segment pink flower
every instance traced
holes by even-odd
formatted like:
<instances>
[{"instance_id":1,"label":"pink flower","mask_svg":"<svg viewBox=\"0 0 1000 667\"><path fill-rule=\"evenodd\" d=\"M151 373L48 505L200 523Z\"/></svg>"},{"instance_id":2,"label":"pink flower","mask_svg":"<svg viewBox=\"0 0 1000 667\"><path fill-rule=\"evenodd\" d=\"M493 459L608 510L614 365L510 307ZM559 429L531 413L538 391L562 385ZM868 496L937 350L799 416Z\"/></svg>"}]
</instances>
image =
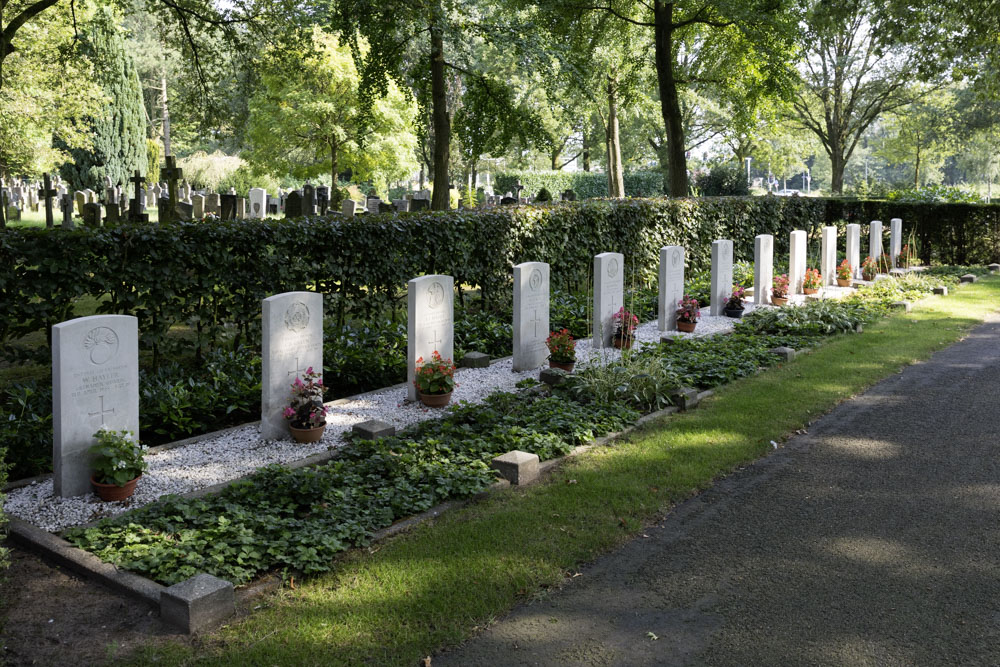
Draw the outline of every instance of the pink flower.
<instances>
[{"instance_id":1,"label":"pink flower","mask_svg":"<svg viewBox=\"0 0 1000 667\"><path fill-rule=\"evenodd\" d=\"M286 407L283 413L284 418L286 419L290 419L295 416L295 411L294 409L290 407Z\"/></svg>"}]
</instances>

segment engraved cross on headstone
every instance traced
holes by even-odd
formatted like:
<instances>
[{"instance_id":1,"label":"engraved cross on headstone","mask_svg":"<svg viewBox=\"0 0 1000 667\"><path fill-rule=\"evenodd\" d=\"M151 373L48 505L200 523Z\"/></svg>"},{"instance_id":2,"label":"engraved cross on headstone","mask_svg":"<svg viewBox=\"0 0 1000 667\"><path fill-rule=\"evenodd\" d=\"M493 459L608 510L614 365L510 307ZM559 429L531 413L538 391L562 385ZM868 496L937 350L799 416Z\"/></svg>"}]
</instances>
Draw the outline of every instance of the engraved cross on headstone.
<instances>
[{"instance_id":1,"label":"engraved cross on headstone","mask_svg":"<svg viewBox=\"0 0 1000 667\"><path fill-rule=\"evenodd\" d=\"M301 368L300 360L297 355L295 359L295 363L296 369L288 371L288 375L297 375L304 371L309 370L306 368Z\"/></svg>"},{"instance_id":2,"label":"engraved cross on headstone","mask_svg":"<svg viewBox=\"0 0 1000 667\"><path fill-rule=\"evenodd\" d=\"M114 408L105 409L104 404L104 395L99 396L100 407L98 411L88 413L89 417L94 417L99 415L101 419L101 425L103 426L105 423L104 414L114 414L115 410Z\"/></svg>"},{"instance_id":3,"label":"engraved cross on headstone","mask_svg":"<svg viewBox=\"0 0 1000 667\"><path fill-rule=\"evenodd\" d=\"M44 176L44 183L43 188L39 189L38 196L44 198L45 204L46 227L51 229L54 225L53 216L53 209L52 200L58 193L51 185L50 175L47 172Z\"/></svg>"},{"instance_id":4,"label":"engraved cross on headstone","mask_svg":"<svg viewBox=\"0 0 1000 667\"><path fill-rule=\"evenodd\" d=\"M538 324L542 321L538 318L537 309L533 310L533 319L528 321L534 325L534 335L537 339L538 335Z\"/></svg>"},{"instance_id":5,"label":"engraved cross on headstone","mask_svg":"<svg viewBox=\"0 0 1000 667\"><path fill-rule=\"evenodd\" d=\"M434 336L431 340L427 341L433 345L434 345L435 351L439 350L438 349L438 345L443 342L440 338L436 329L433 329L433 336Z\"/></svg>"}]
</instances>

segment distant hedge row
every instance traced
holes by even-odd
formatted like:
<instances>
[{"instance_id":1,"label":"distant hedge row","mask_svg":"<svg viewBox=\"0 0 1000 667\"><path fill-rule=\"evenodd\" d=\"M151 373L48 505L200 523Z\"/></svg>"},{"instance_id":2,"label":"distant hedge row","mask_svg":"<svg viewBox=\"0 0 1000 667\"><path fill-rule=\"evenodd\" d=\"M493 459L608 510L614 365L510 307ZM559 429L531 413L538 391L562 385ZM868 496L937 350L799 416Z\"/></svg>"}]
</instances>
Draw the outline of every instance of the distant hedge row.
<instances>
[{"instance_id":1,"label":"distant hedge row","mask_svg":"<svg viewBox=\"0 0 1000 667\"><path fill-rule=\"evenodd\" d=\"M609 196L606 173L577 171L577 172L558 171L510 171L497 174L493 186L496 194L503 194L508 191L515 193L518 180L524 186L523 195L534 197L542 187L546 188L555 200L560 200L560 193L572 188L578 199L605 198ZM664 195L664 181L662 171L636 171L624 173L625 194L629 197L657 197Z\"/></svg>"},{"instance_id":2,"label":"distant hedge row","mask_svg":"<svg viewBox=\"0 0 1000 667\"><path fill-rule=\"evenodd\" d=\"M752 260L754 235L774 233L776 255L787 253L788 231L805 228L814 239L821 225L842 219L854 221L903 217L905 231L916 227L921 256L947 263L981 263L1000 259L1000 206L910 205L802 198L749 197L727 198L595 200L544 206L500 207L484 211L422 212L346 219L339 216L285 220L139 225L74 230L23 228L0 231L0 340L5 358L14 360L28 354L15 343L22 337L74 316L74 306L83 296L99 300L99 311L132 314L140 319L141 347L160 352L184 348L204 350L227 338L256 344L259 334L260 299L284 291L314 289L326 294L326 313L366 318L406 303L400 297L408 279L427 273L451 274L459 285L478 286L487 300L509 298L512 264L532 260L550 262L554 284L568 289L588 288L593 254L610 250L625 253L629 284L653 284L659 247L674 244L686 246L690 270L709 268L711 241L722 238L733 239L736 259ZM174 326L188 326L192 334L182 337L166 335ZM36 345L34 357L46 362L49 351Z\"/></svg>"}]
</instances>

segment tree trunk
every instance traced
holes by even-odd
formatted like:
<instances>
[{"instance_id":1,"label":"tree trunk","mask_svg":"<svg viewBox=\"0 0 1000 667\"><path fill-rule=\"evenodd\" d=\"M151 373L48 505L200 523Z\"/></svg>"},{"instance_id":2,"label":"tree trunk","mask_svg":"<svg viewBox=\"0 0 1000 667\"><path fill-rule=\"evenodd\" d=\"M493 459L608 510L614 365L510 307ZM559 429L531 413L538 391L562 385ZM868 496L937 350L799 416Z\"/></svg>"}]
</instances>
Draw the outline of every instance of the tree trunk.
<instances>
[{"instance_id":1,"label":"tree trunk","mask_svg":"<svg viewBox=\"0 0 1000 667\"><path fill-rule=\"evenodd\" d=\"M838 145L830 152L831 166L831 193L838 195L843 193L843 184L845 165L845 161L842 156Z\"/></svg>"},{"instance_id":2,"label":"tree trunk","mask_svg":"<svg viewBox=\"0 0 1000 667\"><path fill-rule=\"evenodd\" d=\"M436 25L431 25L431 36L432 120L434 130L433 179L433 189L431 206L432 210L448 210L450 206L449 179L450 123L447 107L444 58L443 51L443 37L441 28Z\"/></svg>"},{"instance_id":3,"label":"tree trunk","mask_svg":"<svg viewBox=\"0 0 1000 667\"><path fill-rule=\"evenodd\" d=\"M582 131L582 165L585 172L591 172L591 164L590 149L588 141L587 128L588 118L584 123Z\"/></svg>"},{"instance_id":4,"label":"tree trunk","mask_svg":"<svg viewBox=\"0 0 1000 667\"><path fill-rule=\"evenodd\" d=\"M621 161L621 155L619 125L617 113L617 101L614 81L608 76L608 86L607 91L608 95L609 113L607 130L608 144L608 165L609 197L618 198L624 198L623 169Z\"/></svg>"},{"instance_id":5,"label":"tree trunk","mask_svg":"<svg viewBox=\"0 0 1000 667\"><path fill-rule=\"evenodd\" d=\"M915 166L914 185L914 189L919 189L920 185L920 173L921 159L919 147L916 152Z\"/></svg>"},{"instance_id":6,"label":"tree trunk","mask_svg":"<svg viewBox=\"0 0 1000 667\"><path fill-rule=\"evenodd\" d=\"M336 141L331 141L331 194L336 190L337 186L338 160L338 150Z\"/></svg>"},{"instance_id":7,"label":"tree trunk","mask_svg":"<svg viewBox=\"0 0 1000 667\"><path fill-rule=\"evenodd\" d=\"M166 76L164 74L161 78L162 119L162 128L164 151L164 156L171 155L170 138L170 120L168 107L167 86Z\"/></svg>"},{"instance_id":8,"label":"tree trunk","mask_svg":"<svg viewBox=\"0 0 1000 667\"><path fill-rule=\"evenodd\" d=\"M655 60L662 115L666 129L669 170L669 194L674 197L684 197L688 195L688 185L683 124L674 71L674 57L672 51L672 23L673 3L665 0L656 0L654 7Z\"/></svg>"}]
</instances>

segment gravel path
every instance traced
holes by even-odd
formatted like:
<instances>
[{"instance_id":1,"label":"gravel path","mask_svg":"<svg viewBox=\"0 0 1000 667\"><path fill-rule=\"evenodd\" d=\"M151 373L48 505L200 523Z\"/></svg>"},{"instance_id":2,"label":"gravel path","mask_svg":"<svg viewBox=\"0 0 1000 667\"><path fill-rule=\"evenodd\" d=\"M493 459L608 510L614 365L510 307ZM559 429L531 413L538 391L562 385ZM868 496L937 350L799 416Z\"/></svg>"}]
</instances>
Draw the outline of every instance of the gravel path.
<instances>
[{"instance_id":1,"label":"gravel path","mask_svg":"<svg viewBox=\"0 0 1000 667\"><path fill-rule=\"evenodd\" d=\"M102 502L93 494L70 498L54 497L51 478L9 492L4 507L9 514L52 532L117 514L148 504L167 494L182 494L242 477L265 465L291 463L342 445L344 433L357 423L377 419L401 428L428 419L440 417L442 412L406 401L406 390L400 387L381 391L330 407L323 439L311 445L261 439L258 425L247 425L213 438L148 455L149 470L143 475L132 498L121 502ZM517 383L527 378L537 378L538 369L513 373L510 358L495 362L487 369L458 369L457 374L453 402L479 403L495 391L513 391ZM590 339L577 341L577 355L579 368L619 359L622 352L612 348L593 350ZM682 337L716 335L731 331L736 320L727 317L703 315L694 334L674 333ZM654 320L639 326L636 333L638 343L656 343L661 335ZM747 304L747 312L752 312L753 304Z\"/></svg>"},{"instance_id":2,"label":"gravel path","mask_svg":"<svg viewBox=\"0 0 1000 667\"><path fill-rule=\"evenodd\" d=\"M882 382L863 395L842 404L779 450L677 507L661 524L647 528L644 535L586 568L561 591L536 603L522 606L458 650L432 658L435 667L490 665L1000 665L1000 474L996 398L1000 393L1000 315L993 316L964 340Z\"/></svg>"}]
</instances>

